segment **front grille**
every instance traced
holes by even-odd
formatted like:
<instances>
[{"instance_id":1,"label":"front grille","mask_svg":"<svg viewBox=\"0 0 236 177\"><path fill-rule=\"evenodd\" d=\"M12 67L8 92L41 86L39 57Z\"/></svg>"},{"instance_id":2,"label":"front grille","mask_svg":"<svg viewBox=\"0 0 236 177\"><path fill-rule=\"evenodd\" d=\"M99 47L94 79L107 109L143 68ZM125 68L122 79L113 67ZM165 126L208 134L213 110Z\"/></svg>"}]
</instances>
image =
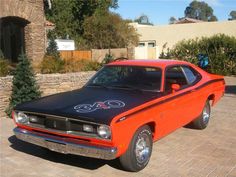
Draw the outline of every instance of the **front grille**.
<instances>
[{"instance_id":1,"label":"front grille","mask_svg":"<svg viewBox=\"0 0 236 177\"><path fill-rule=\"evenodd\" d=\"M67 126L67 125L69 122L65 120L61 120L50 118L46 118L45 123L46 124L44 124L46 128L56 129L57 130L68 131Z\"/></svg>"},{"instance_id":2,"label":"front grille","mask_svg":"<svg viewBox=\"0 0 236 177\"><path fill-rule=\"evenodd\" d=\"M70 130L73 131L81 131L82 133L83 129L83 124L79 123L81 122L75 121L70 121Z\"/></svg>"},{"instance_id":3,"label":"front grille","mask_svg":"<svg viewBox=\"0 0 236 177\"><path fill-rule=\"evenodd\" d=\"M50 116L41 115L31 114L27 114L29 117L30 121L29 126L47 129L53 131L58 131L62 133L71 134L81 135L83 136L98 137L97 132L97 128L99 125L92 123L82 121L74 119L62 117ZM93 132L85 132L83 129L83 124L90 125L93 127Z\"/></svg>"}]
</instances>

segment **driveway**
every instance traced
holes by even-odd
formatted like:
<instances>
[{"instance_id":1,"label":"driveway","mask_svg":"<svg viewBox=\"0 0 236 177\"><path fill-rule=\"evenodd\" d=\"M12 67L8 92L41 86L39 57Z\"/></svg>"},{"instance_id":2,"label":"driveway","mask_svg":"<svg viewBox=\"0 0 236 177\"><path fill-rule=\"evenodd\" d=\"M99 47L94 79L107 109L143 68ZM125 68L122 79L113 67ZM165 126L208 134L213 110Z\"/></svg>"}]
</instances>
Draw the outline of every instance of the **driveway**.
<instances>
[{"instance_id":1,"label":"driveway","mask_svg":"<svg viewBox=\"0 0 236 177\"><path fill-rule=\"evenodd\" d=\"M185 128L181 128L154 144L152 158L147 167L142 171L137 173L133 173L122 171L117 160L111 161L107 161L71 155L65 155L43 149L37 146L26 143L16 139L12 132L14 125L11 119L0 119L0 154L1 158L0 165L1 169L0 174L1 177L74 177L90 177L95 176L104 177L121 176L168 177L212 177L219 176L236 177L236 126L236 93L236 78L226 78L227 86L226 94L218 104L212 109L212 118L207 129L203 130L194 130Z\"/></svg>"}]
</instances>

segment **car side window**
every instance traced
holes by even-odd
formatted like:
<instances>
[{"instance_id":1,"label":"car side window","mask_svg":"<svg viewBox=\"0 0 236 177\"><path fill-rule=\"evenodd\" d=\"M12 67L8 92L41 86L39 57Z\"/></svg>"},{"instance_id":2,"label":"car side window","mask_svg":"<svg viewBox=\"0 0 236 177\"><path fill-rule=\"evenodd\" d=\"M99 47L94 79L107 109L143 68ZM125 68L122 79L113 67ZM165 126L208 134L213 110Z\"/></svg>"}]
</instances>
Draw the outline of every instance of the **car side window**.
<instances>
[{"instance_id":1,"label":"car side window","mask_svg":"<svg viewBox=\"0 0 236 177\"><path fill-rule=\"evenodd\" d=\"M182 68L184 72L189 85L193 84L198 78L199 77L199 73L191 68L187 66L182 66Z\"/></svg>"},{"instance_id":2,"label":"car side window","mask_svg":"<svg viewBox=\"0 0 236 177\"><path fill-rule=\"evenodd\" d=\"M165 91L167 92L171 92L171 86L172 84L176 84L180 85L180 88L182 88L188 84L188 83L181 67L182 66L174 66L172 67L171 67L166 70L165 79Z\"/></svg>"}]
</instances>

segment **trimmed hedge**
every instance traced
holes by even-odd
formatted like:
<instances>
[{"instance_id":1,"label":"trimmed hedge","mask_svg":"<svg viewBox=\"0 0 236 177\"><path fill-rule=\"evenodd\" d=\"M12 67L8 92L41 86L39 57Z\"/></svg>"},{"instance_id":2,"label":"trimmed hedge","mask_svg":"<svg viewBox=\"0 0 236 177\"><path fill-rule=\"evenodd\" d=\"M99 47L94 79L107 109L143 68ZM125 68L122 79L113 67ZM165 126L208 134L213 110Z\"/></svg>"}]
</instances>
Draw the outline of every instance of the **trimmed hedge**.
<instances>
[{"instance_id":1,"label":"trimmed hedge","mask_svg":"<svg viewBox=\"0 0 236 177\"><path fill-rule=\"evenodd\" d=\"M188 40L184 40L176 44L172 50L171 49L170 54L171 58L176 58L180 60L183 60L196 64L198 63L198 58L196 57L200 54L208 55L210 66L208 70L208 71L212 73L224 75L236 75L236 39L235 37L231 37L223 34L218 34L220 35L215 35L211 37L205 37Z\"/></svg>"}]
</instances>

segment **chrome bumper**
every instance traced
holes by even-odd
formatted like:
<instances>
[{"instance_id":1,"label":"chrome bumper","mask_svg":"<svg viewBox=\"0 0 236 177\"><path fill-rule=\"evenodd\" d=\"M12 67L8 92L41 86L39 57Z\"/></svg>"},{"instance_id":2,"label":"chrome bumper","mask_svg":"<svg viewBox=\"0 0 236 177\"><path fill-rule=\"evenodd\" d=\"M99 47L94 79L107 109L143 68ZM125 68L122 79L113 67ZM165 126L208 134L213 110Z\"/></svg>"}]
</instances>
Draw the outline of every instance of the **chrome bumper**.
<instances>
[{"instance_id":1,"label":"chrome bumper","mask_svg":"<svg viewBox=\"0 0 236 177\"><path fill-rule=\"evenodd\" d=\"M66 154L72 154L101 159L110 160L115 159L116 157L117 152L117 148L113 147L98 146L92 145L83 141L67 138L63 138L58 136L45 134L43 133L28 131L28 130L17 127L13 130L18 139L37 145L50 149L50 150Z\"/></svg>"}]
</instances>

